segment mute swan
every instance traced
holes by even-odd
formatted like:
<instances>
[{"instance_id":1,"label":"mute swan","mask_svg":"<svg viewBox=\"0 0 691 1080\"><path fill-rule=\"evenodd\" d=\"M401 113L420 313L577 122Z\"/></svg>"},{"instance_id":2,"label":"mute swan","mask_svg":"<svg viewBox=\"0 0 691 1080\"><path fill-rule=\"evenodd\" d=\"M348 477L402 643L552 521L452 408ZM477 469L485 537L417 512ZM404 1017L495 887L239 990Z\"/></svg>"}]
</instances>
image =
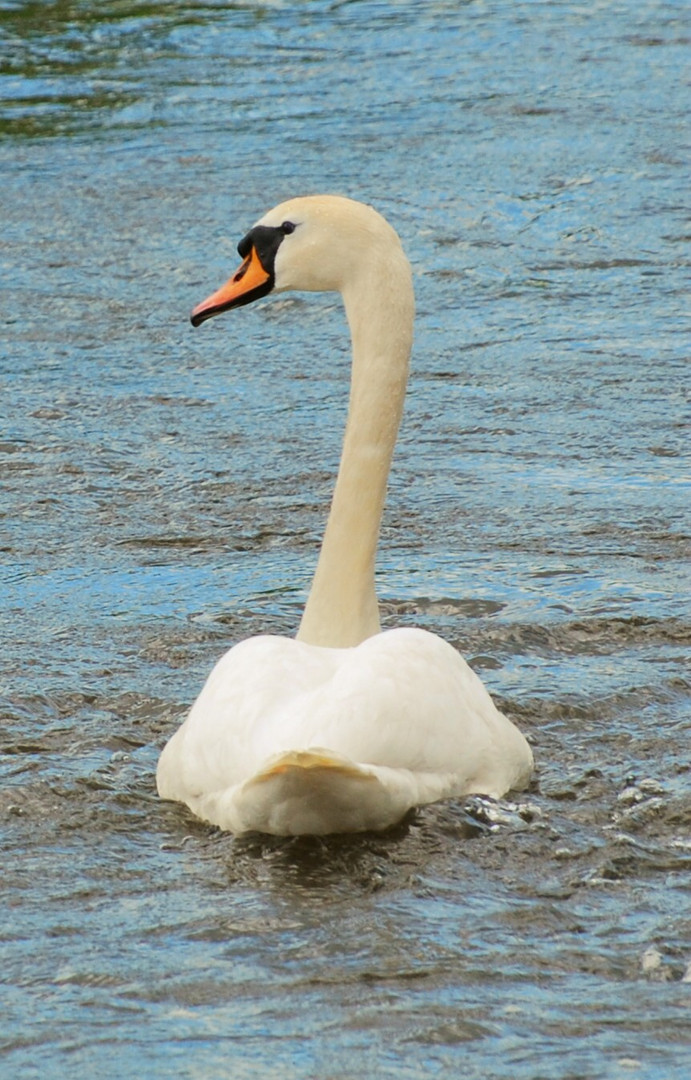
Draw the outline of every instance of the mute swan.
<instances>
[{"instance_id":1,"label":"mute swan","mask_svg":"<svg viewBox=\"0 0 691 1080\"><path fill-rule=\"evenodd\" d=\"M483 684L451 645L421 628L380 629L374 582L374 564L387 479L402 410L412 338L414 302L410 267L395 231L373 208L340 196L316 196L291 199L268 212L238 244L242 265L227 283L192 311L192 325L277 290L335 290L342 294L352 339L352 375L349 409L339 473L314 579L296 640L270 635L247 639L229 650L216 665L184 723L163 749L156 774L160 797L185 803L198 817L235 833L255 831L280 835L321 834L384 829L398 822L411 807L478 792L498 797L527 783L532 769L532 752L520 731L497 710Z\"/></svg>"}]
</instances>

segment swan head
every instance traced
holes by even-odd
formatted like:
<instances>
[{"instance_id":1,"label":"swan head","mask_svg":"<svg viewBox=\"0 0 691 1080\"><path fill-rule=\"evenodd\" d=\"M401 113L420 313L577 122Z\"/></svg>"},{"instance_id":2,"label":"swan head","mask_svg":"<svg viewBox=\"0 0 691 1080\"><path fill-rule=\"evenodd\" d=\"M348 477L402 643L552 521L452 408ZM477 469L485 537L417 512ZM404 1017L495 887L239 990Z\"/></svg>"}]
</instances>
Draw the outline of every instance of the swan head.
<instances>
[{"instance_id":1,"label":"swan head","mask_svg":"<svg viewBox=\"0 0 691 1080\"><path fill-rule=\"evenodd\" d=\"M237 271L226 283L193 310L191 320L194 327L224 311L250 303L274 291L295 290L345 292L354 282L367 280L373 275L387 274L387 264L401 259L407 265L397 234L381 215L370 206L341 196L322 195L295 198L279 204L260 219L238 244L238 251L243 261Z\"/></svg>"}]
</instances>

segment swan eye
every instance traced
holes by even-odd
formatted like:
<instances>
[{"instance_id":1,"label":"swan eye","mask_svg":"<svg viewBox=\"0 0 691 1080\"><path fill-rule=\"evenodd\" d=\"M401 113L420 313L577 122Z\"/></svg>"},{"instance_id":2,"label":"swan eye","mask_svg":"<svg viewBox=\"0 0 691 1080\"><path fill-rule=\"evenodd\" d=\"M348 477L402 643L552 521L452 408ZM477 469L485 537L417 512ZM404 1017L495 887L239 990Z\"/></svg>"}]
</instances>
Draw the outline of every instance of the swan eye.
<instances>
[{"instance_id":1,"label":"swan eye","mask_svg":"<svg viewBox=\"0 0 691 1080\"><path fill-rule=\"evenodd\" d=\"M294 223L290 221L284 221L281 226L281 229L284 234L288 235L294 232L296 227Z\"/></svg>"}]
</instances>

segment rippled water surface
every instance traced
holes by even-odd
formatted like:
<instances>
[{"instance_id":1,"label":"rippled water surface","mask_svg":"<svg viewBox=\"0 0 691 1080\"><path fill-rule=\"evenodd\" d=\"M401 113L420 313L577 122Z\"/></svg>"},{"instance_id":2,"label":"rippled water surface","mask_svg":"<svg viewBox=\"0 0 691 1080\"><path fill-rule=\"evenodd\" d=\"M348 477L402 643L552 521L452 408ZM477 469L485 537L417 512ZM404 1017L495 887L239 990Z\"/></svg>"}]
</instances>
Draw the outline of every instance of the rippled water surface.
<instances>
[{"instance_id":1,"label":"rippled water surface","mask_svg":"<svg viewBox=\"0 0 691 1080\"><path fill-rule=\"evenodd\" d=\"M0 2L1 524L2 576L0 1073L14 1077L245 1078L465 1077L469 1080L580 1080L688 1077L691 994L691 877L688 412L688 134L691 21L684 2L373 2ZM155 760L223 649L258 630L294 633L310 578L339 452L349 373L345 320L332 296L276 298L191 331L187 312L235 269L237 240L268 207L291 194L334 190L372 202L397 226L415 268L418 316L413 375L383 529L377 582L386 624L423 624L455 642L532 741L538 766L532 789L512 804L472 800L423 809L388 835L322 841L234 840L155 797Z\"/></svg>"}]
</instances>

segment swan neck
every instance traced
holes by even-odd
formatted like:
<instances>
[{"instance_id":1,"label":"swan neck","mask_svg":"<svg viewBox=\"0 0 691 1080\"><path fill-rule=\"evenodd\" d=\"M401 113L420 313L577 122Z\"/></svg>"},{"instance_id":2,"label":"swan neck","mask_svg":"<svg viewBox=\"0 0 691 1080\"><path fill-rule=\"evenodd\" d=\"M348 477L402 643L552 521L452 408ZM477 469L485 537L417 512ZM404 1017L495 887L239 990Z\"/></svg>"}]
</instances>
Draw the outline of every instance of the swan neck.
<instances>
[{"instance_id":1,"label":"swan neck","mask_svg":"<svg viewBox=\"0 0 691 1080\"><path fill-rule=\"evenodd\" d=\"M353 357L348 415L338 476L315 575L298 634L300 641L331 647L352 647L381 630L375 588L375 560L389 472L402 414L412 339L414 299L409 265L401 249L392 269L390 257L378 273L369 273L342 292L351 333Z\"/></svg>"}]
</instances>

